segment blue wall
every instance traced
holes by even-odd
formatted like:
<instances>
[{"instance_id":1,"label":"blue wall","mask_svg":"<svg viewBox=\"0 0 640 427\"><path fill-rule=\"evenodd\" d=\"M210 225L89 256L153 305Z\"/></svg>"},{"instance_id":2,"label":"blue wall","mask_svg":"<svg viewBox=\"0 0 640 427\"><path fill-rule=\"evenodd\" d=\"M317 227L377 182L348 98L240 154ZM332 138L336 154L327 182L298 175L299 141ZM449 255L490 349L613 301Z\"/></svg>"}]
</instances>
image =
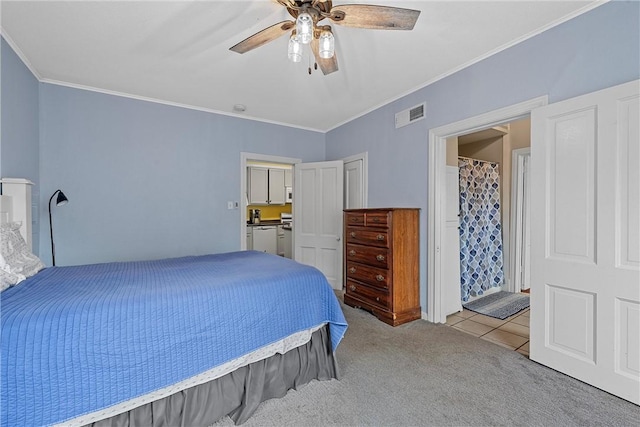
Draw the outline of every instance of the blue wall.
<instances>
[{"instance_id":1,"label":"blue wall","mask_svg":"<svg viewBox=\"0 0 640 427\"><path fill-rule=\"evenodd\" d=\"M0 177L12 177L29 179L36 184L32 189L35 207L33 217L33 252L38 254L38 240L39 220L37 202L38 198L39 168L39 82L3 38L0 38L1 76L0 100L1 106L0 133Z\"/></svg>"},{"instance_id":2,"label":"blue wall","mask_svg":"<svg viewBox=\"0 0 640 427\"><path fill-rule=\"evenodd\" d=\"M551 103L640 78L640 2L633 1L608 3L486 59L327 133L326 144L327 159L332 160L367 151L369 162L369 191L368 198L370 207L396 206L421 208L421 258L420 265L422 305L426 309L427 248L428 132L434 128L543 95L548 95ZM394 113L414 106L426 100L426 119L399 129L394 128Z\"/></svg>"},{"instance_id":3,"label":"blue wall","mask_svg":"<svg viewBox=\"0 0 640 427\"><path fill-rule=\"evenodd\" d=\"M299 158L307 162L324 160L324 134L303 130L49 84L43 84L40 93L41 205L41 215L46 215L47 198L58 188L62 189L70 200L69 204L55 209L54 222L57 265L63 265L124 260L154 259L194 254L216 253L240 249L240 215L238 210L227 210L227 201L240 201L240 152L249 152ZM49 245L47 223L42 228L41 246ZM48 253L41 257L49 262Z\"/></svg>"},{"instance_id":4,"label":"blue wall","mask_svg":"<svg viewBox=\"0 0 640 427\"><path fill-rule=\"evenodd\" d=\"M1 119L0 176L27 178L34 182L39 182L39 106L39 82L10 47L3 38L0 38L1 62L1 97L0 101L2 104Z\"/></svg>"}]
</instances>

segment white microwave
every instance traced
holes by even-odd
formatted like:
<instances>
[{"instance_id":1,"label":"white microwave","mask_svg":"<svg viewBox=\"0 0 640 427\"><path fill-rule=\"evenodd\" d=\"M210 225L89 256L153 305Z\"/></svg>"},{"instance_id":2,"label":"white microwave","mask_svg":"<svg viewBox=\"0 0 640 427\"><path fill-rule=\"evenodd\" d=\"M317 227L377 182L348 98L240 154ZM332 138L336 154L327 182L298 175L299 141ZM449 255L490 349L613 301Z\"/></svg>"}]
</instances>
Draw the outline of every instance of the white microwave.
<instances>
[{"instance_id":1,"label":"white microwave","mask_svg":"<svg viewBox=\"0 0 640 427\"><path fill-rule=\"evenodd\" d=\"M291 203L292 201L293 195L293 191L292 187L288 186L289 187L285 187L285 202L287 203Z\"/></svg>"}]
</instances>

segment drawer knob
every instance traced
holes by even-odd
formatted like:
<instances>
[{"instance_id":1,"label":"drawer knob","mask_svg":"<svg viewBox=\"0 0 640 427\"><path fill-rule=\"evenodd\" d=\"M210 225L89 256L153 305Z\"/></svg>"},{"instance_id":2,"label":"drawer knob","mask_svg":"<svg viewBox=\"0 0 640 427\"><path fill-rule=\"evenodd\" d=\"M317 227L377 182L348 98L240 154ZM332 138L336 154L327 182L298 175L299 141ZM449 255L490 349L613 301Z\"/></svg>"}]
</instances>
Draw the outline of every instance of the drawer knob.
<instances>
[{"instance_id":1,"label":"drawer knob","mask_svg":"<svg viewBox=\"0 0 640 427\"><path fill-rule=\"evenodd\" d=\"M354 273L356 272L356 268L355 267L351 267L349 270L349 272L353 274Z\"/></svg>"},{"instance_id":2,"label":"drawer knob","mask_svg":"<svg viewBox=\"0 0 640 427\"><path fill-rule=\"evenodd\" d=\"M378 234L377 236L377 240L379 241L383 241L385 238L385 236L381 234Z\"/></svg>"},{"instance_id":3,"label":"drawer knob","mask_svg":"<svg viewBox=\"0 0 640 427\"><path fill-rule=\"evenodd\" d=\"M376 223L380 222L380 219L376 217L374 217L373 220L373 222L377 222Z\"/></svg>"},{"instance_id":4,"label":"drawer knob","mask_svg":"<svg viewBox=\"0 0 640 427\"><path fill-rule=\"evenodd\" d=\"M352 217L351 220L353 222L355 222L359 220L355 217Z\"/></svg>"},{"instance_id":5,"label":"drawer knob","mask_svg":"<svg viewBox=\"0 0 640 427\"><path fill-rule=\"evenodd\" d=\"M356 286L354 285L350 285L349 289L352 291L355 291L356 290Z\"/></svg>"},{"instance_id":6,"label":"drawer knob","mask_svg":"<svg viewBox=\"0 0 640 427\"><path fill-rule=\"evenodd\" d=\"M355 256L356 255L356 251L352 249L352 250L349 251L349 255L351 256Z\"/></svg>"},{"instance_id":7,"label":"drawer knob","mask_svg":"<svg viewBox=\"0 0 640 427\"><path fill-rule=\"evenodd\" d=\"M350 234L351 237L354 238L356 237L356 232L353 232L353 230Z\"/></svg>"},{"instance_id":8,"label":"drawer knob","mask_svg":"<svg viewBox=\"0 0 640 427\"><path fill-rule=\"evenodd\" d=\"M380 298L378 297L376 297L376 301L379 302L380 300Z\"/></svg>"},{"instance_id":9,"label":"drawer knob","mask_svg":"<svg viewBox=\"0 0 640 427\"><path fill-rule=\"evenodd\" d=\"M376 277L376 280L379 281L384 281L384 276L380 274L379 273Z\"/></svg>"},{"instance_id":10,"label":"drawer knob","mask_svg":"<svg viewBox=\"0 0 640 427\"><path fill-rule=\"evenodd\" d=\"M379 261L383 261L385 260L385 256L381 254L378 254L376 257L377 260Z\"/></svg>"}]
</instances>

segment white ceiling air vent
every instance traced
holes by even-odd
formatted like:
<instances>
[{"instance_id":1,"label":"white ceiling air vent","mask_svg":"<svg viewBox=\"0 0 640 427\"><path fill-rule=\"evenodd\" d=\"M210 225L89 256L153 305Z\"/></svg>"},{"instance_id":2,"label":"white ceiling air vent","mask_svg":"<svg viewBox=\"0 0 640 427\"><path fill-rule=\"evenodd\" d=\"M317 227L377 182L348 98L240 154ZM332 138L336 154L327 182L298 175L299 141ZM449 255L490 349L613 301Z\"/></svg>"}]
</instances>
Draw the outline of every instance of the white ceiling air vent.
<instances>
[{"instance_id":1,"label":"white ceiling air vent","mask_svg":"<svg viewBox=\"0 0 640 427\"><path fill-rule=\"evenodd\" d=\"M425 118L426 102L400 112L395 115L395 127L399 128L414 122Z\"/></svg>"}]
</instances>

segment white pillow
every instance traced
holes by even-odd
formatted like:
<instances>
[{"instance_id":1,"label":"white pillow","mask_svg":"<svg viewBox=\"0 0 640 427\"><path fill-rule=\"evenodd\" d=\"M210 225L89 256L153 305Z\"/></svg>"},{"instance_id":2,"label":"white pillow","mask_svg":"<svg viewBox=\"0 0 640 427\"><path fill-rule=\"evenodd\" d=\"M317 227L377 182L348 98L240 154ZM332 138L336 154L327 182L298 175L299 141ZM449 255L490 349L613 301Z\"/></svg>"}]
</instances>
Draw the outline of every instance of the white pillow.
<instances>
[{"instance_id":1,"label":"white pillow","mask_svg":"<svg viewBox=\"0 0 640 427\"><path fill-rule=\"evenodd\" d=\"M20 223L12 222L0 224L0 269L18 276L30 277L34 275L44 267L44 265L37 256L34 255L28 248L22 236L19 231Z\"/></svg>"},{"instance_id":2,"label":"white pillow","mask_svg":"<svg viewBox=\"0 0 640 427\"><path fill-rule=\"evenodd\" d=\"M1 268L0 269L0 292L18 283L22 280L24 280L24 276L19 276L8 272Z\"/></svg>"}]
</instances>

